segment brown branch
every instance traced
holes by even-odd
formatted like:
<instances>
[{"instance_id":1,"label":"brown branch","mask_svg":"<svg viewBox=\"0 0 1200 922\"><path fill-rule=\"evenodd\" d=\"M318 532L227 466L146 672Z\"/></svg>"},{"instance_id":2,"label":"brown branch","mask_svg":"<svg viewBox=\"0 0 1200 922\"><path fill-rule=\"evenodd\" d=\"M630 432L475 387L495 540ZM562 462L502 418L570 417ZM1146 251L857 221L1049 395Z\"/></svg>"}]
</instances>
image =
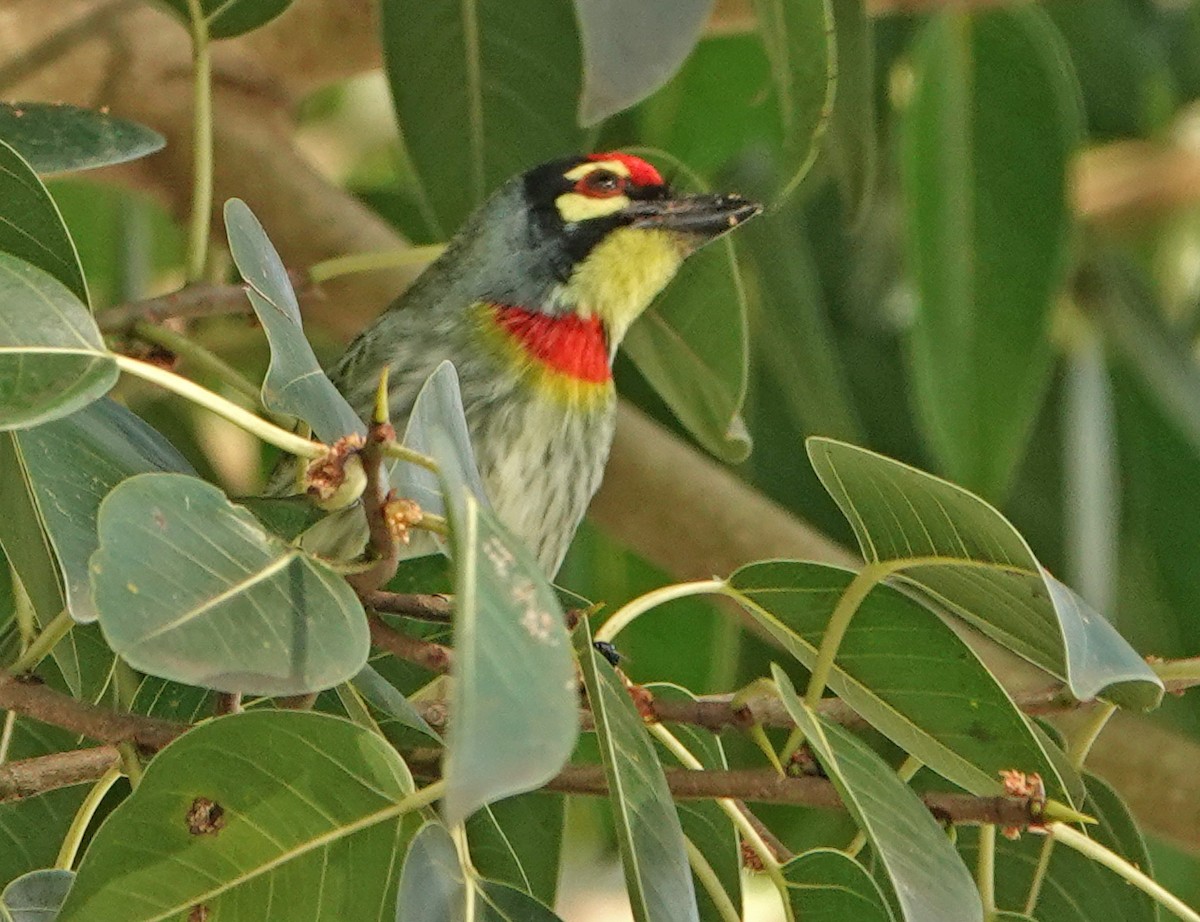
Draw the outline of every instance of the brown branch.
<instances>
[{"instance_id":1,"label":"brown branch","mask_svg":"<svg viewBox=\"0 0 1200 922\"><path fill-rule=\"evenodd\" d=\"M369 620L371 642L376 646L403 660L413 663L435 673L443 673L449 670L452 660L453 651L445 646L408 635L386 624L378 616L370 615Z\"/></svg>"},{"instance_id":2,"label":"brown branch","mask_svg":"<svg viewBox=\"0 0 1200 922\"><path fill-rule=\"evenodd\" d=\"M419 620L440 623L449 623L452 619L451 601L447 596L436 594L396 593L383 590L374 590L361 595L362 601L377 612L399 615Z\"/></svg>"},{"instance_id":3,"label":"brown branch","mask_svg":"<svg viewBox=\"0 0 1200 922\"><path fill-rule=\"evenodd\" d=\"M188 287L169 294L116 306L101 313L97 319L100 329L107 333L125 333L138 321L158 323L168 319L192 319L223 315L254 314L243 284L202 284ZM310 298L319 295L319 289L311 285L301 273L288 272L299 298Z\"/></svg>"},{"instance_id":4,"label":"brown branch","mask_svg":"<svg viewBox=\"0 0 1200 922\"><path fill-rule=\"evenodd\" d=\"M127 713L120 713L83 702L55 690L37 680L0 673L0 710L12 710L18 714L51 724L104 743L114 744L132 742L148 750L159 749L187 730L186 725L166 720Z\"/></svg>"},{"instance_id":5,"label":"brown branch","mask_svg":"<svg viewBox=\"0 0 1200 922\"><path fill-rule=\"evenodd\" d=\"M113 744L93 748L64 752L2 764L0 764L0 803L18 800L57 789L97 780L112 768L121 765L121 752Z\"/></svg>"},{"instance_id":6,"label":"brown branch","mask_svg":"<svg viewBox=\"0 0 1200 922\"><path fill-rule=\"evenodd\" d=\"M365 445L360 455L366 474L366 486L361 496L369 531L369 549L375 558L375 563L363 572L347 576L347 580L361 598L376 591L395 575L399 559L399 542L388 522L386 508L389 497L389 484L383 465L382 444L395 438L395 431L389 422L374 422L370 427Z\"/></svg>"}]
</instances>

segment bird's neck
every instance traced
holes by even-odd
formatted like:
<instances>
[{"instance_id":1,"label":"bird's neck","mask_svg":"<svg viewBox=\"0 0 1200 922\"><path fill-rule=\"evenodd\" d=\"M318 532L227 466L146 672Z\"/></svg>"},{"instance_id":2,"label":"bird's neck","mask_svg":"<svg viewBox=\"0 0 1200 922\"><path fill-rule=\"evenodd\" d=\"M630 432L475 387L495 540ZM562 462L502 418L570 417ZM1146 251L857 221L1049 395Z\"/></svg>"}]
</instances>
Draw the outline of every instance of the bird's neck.
<instances>
[{"instance_id":1,"label":"bird's neck","mask_svg":"<svg viewBox=\"0 0 1200 922\"><path fill-rule=\"evenodd\" d=\"M612 382L608 337L599 316L583 317L574 312L553 314L511 305L486 303L480 305L480 326L486 339L503 360L516 371L533 379L534 383L568 400L601 398L612 390Z\"/></svg>"}]
</instances>

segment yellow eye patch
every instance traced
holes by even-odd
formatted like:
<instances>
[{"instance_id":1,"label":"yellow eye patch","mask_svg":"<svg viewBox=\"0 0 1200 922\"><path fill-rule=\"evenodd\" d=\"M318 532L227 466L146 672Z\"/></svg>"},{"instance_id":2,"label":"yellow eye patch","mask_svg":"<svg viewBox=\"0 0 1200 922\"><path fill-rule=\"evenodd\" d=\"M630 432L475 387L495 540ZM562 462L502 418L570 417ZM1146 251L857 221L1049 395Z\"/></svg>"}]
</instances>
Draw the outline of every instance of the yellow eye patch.
<instances>
[{"instance_id":1,"label":"yellow eye patch","mask_svg":"<svg viewBox=\"0 0 1200 922\"><path fill-rule=\"evenodd\" d=\"M585 191L569 191L557 197L555 203L562 220L569 223L589 220L614 214L630 205L628 197L614 190L614 194L602 195L589 194ZM631 175L629 168L619 160L606 160L583 163L564 173L564 178L575 183L577 189L582 188L581 180L598 171L628 179Z\"/></svg>"}]
</instances>

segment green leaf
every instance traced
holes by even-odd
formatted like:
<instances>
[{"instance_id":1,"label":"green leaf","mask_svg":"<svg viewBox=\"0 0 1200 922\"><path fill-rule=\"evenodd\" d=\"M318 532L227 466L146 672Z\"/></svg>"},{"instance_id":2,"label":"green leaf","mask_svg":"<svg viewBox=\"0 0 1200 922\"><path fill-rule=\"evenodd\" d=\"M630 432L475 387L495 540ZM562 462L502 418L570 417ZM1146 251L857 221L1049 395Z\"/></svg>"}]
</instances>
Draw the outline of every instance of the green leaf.
<instances>
[{"instance_id":1,"label":"green leaf","mask_svg":"<svg viewBox=\"0 0 1200 922\"><path fill-rule=\"evenodd\" d=\"M716 802L707 800L686 800L676 805L683 834L700 852L709 863L734 907L742 906L741 855L739 839L733 823ZM671 725L671 732L707 770L725 770L729 768L720 739L712 732L690 725ZM676 700L696 700L691 692L678 686L661 683L646 685L657 701ZM695 887L699 916L702 922L720 922L722 916L707 892L702 885ZM660 759L665 753L672 763L679 761L664 747L657 745Z\"/></svg>"},{"instance_id":2,"label":"green leaf","mask_svg":"<svg viewBox=\"0 0 1200 922\"><path fill-rule=\"evenodd\" d=\"M548 905L554 905L562 854L565 806L565 795L550 792L536 791L495 802L476 813L467 821L467 834L473 865L482 877L509 885Z\"/></svg>"},{"instance_id":3,"label":"green leaf","mask_svg":"<svg viewBox=\"0 0 1200 922\"><path fill-rule=\"evenodd\" d=\"M217 488L191 477L175 474L141 474L120 483L101 504L98 522L100 545L90 561L95 600L104 634L113 650L142 672L221 691L276 695L299 694L331 687L352 677L365 665L368 649L367 625L360 603L341 576L265 531L248 511L229 502Z\"/></svg>"},{"instance_id":4,"label":"green leaf","mask_svg":"<svg viewBox=\"0 0 1200 922\"><path fill-rule=\"evenodd\" d=\"M834 46L834 18L831 0L754 0L759 33L770 62L775 101L783 132L784 171L789 177L783 192L785 196L795 189L811 168L833 109L838 70L836 50Z\"/></svg>"},{"instance_id":5,"label":"green leaf","mask_svg":"<svg viewBox=\"0 0 1200 922\"><path fill-rule=\"evenodd\" d=\"M441 743L441 738L431 727L405 696L369 665L364 667L350 682L367 703L384 715L388 720L408 729L414 730L437 743ZM380 727L386 731L388 726L384 723Z\"/></svg>"},{"instance_id":6,"label":"green leaf","mask_svg":"<svg viewBox=\"0 0 1200 922\"><path fill-rule=\"evenodd\" d=\"M1052 850L1035 913L1040 922L1095 922L1102 919L1118 919L1122 922L1155 922L1158 918L1154 902L1143 892L1129 885L1116 875L1071 849L1059 846ZM1088 797L1082 805L1083 811L1099 820L1099 824L1086 827L1089 836L1128 860L1148 874L1153 873L1146 847L1126 806L1108 785L1093 776L1087 776ZM996 844L996 898L999 905L1024 907L1044 841L1040 836L1024 836L1015 841L999 838ZM974 863L977 853L977 836L974 830L963 829L959 844L966 861Z\"/></svg>"},{"instance_id":7,"label":"green leaf","mask_svg":"<svg viewBox=\"0 0 1200 922\"><path fill-rule=\"evenodd\" d=\"M1049 313L1067 268L1071 220L1066 191L1068 165L1082 137L1077 89L1061 40L1043 11L1029 5L977 13L948 12L931 19L915 56L916 85L902 124L902 176L908 204L906 233L918 303L911 350L916 406L932 447L947 475L986 497L1002 499L1023 451L1050 372Z\"/></svg>"},{"instance_id":8,"label":"green leaf","mask_svg":"<svg viewBox=\"0 0 1200 922\"><path fill-rule=\"evenodd\" d=\"M836 90L831 118L824 141L829 161L851 223L856 224L862 220L872 201L878 168L876 127L874 45L871 23L863 0L832 0L837 66Z\"/></svg>"},{"instance_id":9,"label":"green leaf","mask_svg":"<svg viewBox=\"0 0 1200 922\"><path fill-rule=\"evenodd\" d=\"M782 868L788 889L788 898L795 916L805 922L839 922L852 919L856 922L894 922L894 917L878 885L864 867L845 853L832 849L822 848L809 851L788 861Z\"/></svg>"},{"instance_id":10,"label":"green leaf","mask_svg":"<svg viewBox=\"0 0 1200 922\"><path fill-rule=\"evenodd\" d=\"M170 681L153 676L142 676L129 707L130 712L191 724L213 714L215 694L209 690Z\"/></svg>"},{"instance_id":11,"label":"green leaf","mask_svg":"<svg viewBox=\"0 0 1200 922\"><path fill-rule=\"evenodd\" d=\"M35 266L56 279L86 305L89 301L87 286L75 247L56 205L36 173L12 147L0 140L0 253L10 254ZM6 334L0 341L9 341Z\"/></svg>"},{"instance_id":12,"label":"green leaf","mask_svg":"<svg viewBox=\"0 0 1200 922\"><path fill-rule=\"evenodd\" d=\"M272 411L298 418L309 425L318 439L327 444L351 433L366 434L366 427L321 368L303 332L300 311L287 271L261 225L245 203L235 198L226 202L224 213L231 254L248 288L247 294L268 338L271 351L271 362L261 390L263 404Z\"/></svg>"},{"instance_id":13,"label":"green leaf","mask_svg":"<svg viewBox=\"0 0 1200 922\"><path fill-rule=\"evenodd\" d=\"M291 4L292 0L198 0L209 38L218 39L234 37L257 28L278 16ZM188 0L161 0L181 18L186 26L191 20Z\"/></svg>"},{"instance_id":14,"label":"green leaf","mask_svg":"<svg viewBox=\"0 0 1200 922\"><path fill-rule=\"evenodd\" d=\"M46 869L31 872L9 883L0 894L0 914L6 922L53 922L75 878L74 872L68 870Z\"/></svg>"},{"instance_id":15,"label":"green leaf","mask_svg":"<svg viewBox=\"0 0 1200 922\"><path fill-rule=\"evenodd\" d=\"M129 410L104 397L69 416L33 428L0 435L0 456L7 455L6 469L12 474L0 490L24 490L53 552L53 562L65 582L66 604L76 622L88 623L98 618L91 595L88 561L98 544L96 518L100 503L113 487L133 474L155 471L193 472L190 464L159 434Z\"/></svg>"},{"instance_id":16,"label":"green leaf","mask_svg":"<svg viewBox=\"0 0 1200 922\"><path fill-rule=\"evenodd\" d=\"M488 194L506 179L543 161L580 149L585 137L576 124L575 101L579 98L580 58L572 13L567 3L546 3L541 0L466 0L457 4L431 3L420 0L382 0L381 9L385 66L405 146L425 192L425 213L438 238L445 239Z\"/></svg>"},{"instance_id":17,"label":"green leaf","mask_svg":"<svg viewBox=\"0 0 1200 922\"><path fill-rule=\"evenodd\" d=\"M67 415L105 394L118 379L117 367L88 311L71 290L45 271L6 252L0 254L0 430L28 427ZM0 161L0 188L3 184L3 165ZM0 219L0 238L6 222Z\"/></svg>"},{"instance_id":18,"label":"green leaf","mask_svg":"<svg viewBox=\"0 0 1200 922\"><path fill-rule=\"evenodd\" d=\"M104 919L144 922L178 919L194 905L204 904L213 916L266 921L318 918L382 919L394 901L394 869L413 826L406 799L414 790L408 770L393 748L377 735L336 717L310 712L252 711L201 724L171 744L150 763L139 787L103 824L88 847L58 922Z\"/></svg>"},{"instance_id":19,"label":"green leaf","mask_svg":"<svg viewBox=\"0 0 1200 922\"><path fill-rule=\"evenodd\" d=\"M1025 718L1002 687L955 632L936 615L890 586L877 585L858 608L841 644L829 685L844 701L874 727L934 771L976 795L991 796L1002 793L998 771L1017 767L1043 775L1051 797L1070 802L1070 785L1064 782ZM728 582L757 623L805 666L811 668L834 606L853 580L852 571L805 562L777 561L747 565L734 573Z\"/></svg>"},{"instance_id":20,"label":"green leaf","mask_svg":"<svg viewBox=\"0 0 1200 922\"><path fill-rule=\"evenodd\" d=\"M1086 701L1102 693L1126 707L1153 708L1161 698L1163 686L1146 663L1105 619L1043 569L1020 534L995 508L954 484L867 450L828 439L812 438L807 442L810 459L821 481L850 522L867 562L894 561L905 564L898 577L1018 654L1068 682L1075 697Z\"/></svg>"},{"instance_id":21,"label":"green leaf","mask_svg":"<svg viewBox=\"0 0 1200 922\"><path fill-rule=\"evenodd\" d=\"M434 452L446 481L456 578L454 626L456 639L450 709L455 716L447 732L444 811L447 822L453 826L487 803L541 786L561 769L573 750L578 733L575 668L561 605L530 552L507 534L491 512L468 489L455 485L455 447L440 430L433 430Z\"/></svg>"},{"instance_id":22,"label":"green leaf","mask_svg":"<svg viewBox=\"0 0 1200 922\"><path fill-rule=\"evenodd\" d=\"M732 463L746 459L752 443L740 414L747 387L748 362L745 296L731 241L722 240L689 258L665 292L630 328L622 348L696 440L714 455Z\"/></svg>"},{"instance_id":23,"label":"green leaf","mask_svg":"<svg viewBox=\"0 0 1200 922\"><path fill-rule=\"evenodd\" d=\"M579 121L582 126L591 126L635 104L659 88L677 71L700 38L715 0L680 0L670 3L646 3L641 0L574 0L583 54L583 88L580 100Z\"/></svg>"},{"instance_id":24,"label":"green leaf","mask_svg":"<svg viewBox=\"0 0 1200 922\"><path fill-rule=\"evenodd\" d=\"M159 133L139 124L114 117L106 113L60 103L52 104L36 102L6 103L0 103L0 137L22 156L32 169L40 173L78 171L125 162L143 157L163 148L166 142Z\"/></svg>"},{"instance_id":25,"label":"green leaf","mask_svg":"<svg viewBox=\"0 0 1200 922\"><path fill-rule=\"evenodd\" d=\"M946 835L916 794L898 778L890 767L861 741L833 723L824 720L798 698L785 672L772 664L772 673L785 707L802 732L852 817L867 837L890 882L904 919L910 922L983 922L983 908L973 880Z\"/></svg>"},{"instance_id":26,"label":"green leaf","mask_svg":"<svg viewBox=\"0 0 1200 922\"><path fill-rule=\"evenodd\" d=\"M464 868L449 832L442 823L428 822L414 837L404 864L396 906L395 922L463 922L472 918L481 922L561 922L553 912L527 895L504 884L483 880Z\"/></svg>"},{"instance_id":27,"label":"green leaf","mask_svg":"<svg viewBox=\"0 0 1200 922\"><path fill-rule=\"evenodd\" d=\"M611 666L593 648L586 620L580 624L580 659L608 786L629 899L637 922L699 921L698 909L679 819L652 741L624 685Z\"/></svg>"}]
</instances>

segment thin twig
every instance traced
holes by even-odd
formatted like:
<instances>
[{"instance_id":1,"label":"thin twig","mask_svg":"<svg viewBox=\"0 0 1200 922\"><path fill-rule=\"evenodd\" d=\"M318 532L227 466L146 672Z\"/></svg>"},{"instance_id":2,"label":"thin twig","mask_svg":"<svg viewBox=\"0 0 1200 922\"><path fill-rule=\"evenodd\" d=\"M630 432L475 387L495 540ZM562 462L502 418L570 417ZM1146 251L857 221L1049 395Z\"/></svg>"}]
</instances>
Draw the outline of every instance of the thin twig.
<instances>
[{"instance_id":1,"label":"thin twig","mask_svg":"<svg viewBox=\"0 0 1200 922\"><path fill-rule=\"evenodd\" d=\"M112 769L121 766L121 754L116 746L106 745L87 749L56 753L50 755L17 761L0 765L0 803L13 801L65 787L96 781Z\"/></svg>"},{"instance_id":2,"label":"thin twig","mask_svg":"<svg viewBox=\"0 0 1200 922\"><path fill-rule=\"evenodd\" d=\"M376 616L369 616L369 623L371 642L376 646L403 660L410 662L436 673L443 673L449 670L452 660L452 650L446 646L410 636L389 626Z\"/></svg>"},{"instance_id":3,"label":"thin twig","mask_svg":"<svg viewBox=\"0 0 1200 922\"><path fill-rule=\"evenodd\" d=\"M374 590L363 594L362 601L377 612L400 615L418 620L440 623L450 623L452 619L452 608L450 598L441 594L397 593L381 590Z\"/></svg>"},{"instance_id":4,"label":"thin twig","mask_svg":"<svg viewBox=\"0 0 1200 922\"><path fill-rule=\"evenodd\" d=\"M253 310L246 294L247 287L243 284L202 284L191 286L170 294L116 306L99 314L97 321L103 333L118 334L126 332L137 322L158 323L168 319L190 319L226 315L253 315Z\"/></svg>"}]
</instances>

